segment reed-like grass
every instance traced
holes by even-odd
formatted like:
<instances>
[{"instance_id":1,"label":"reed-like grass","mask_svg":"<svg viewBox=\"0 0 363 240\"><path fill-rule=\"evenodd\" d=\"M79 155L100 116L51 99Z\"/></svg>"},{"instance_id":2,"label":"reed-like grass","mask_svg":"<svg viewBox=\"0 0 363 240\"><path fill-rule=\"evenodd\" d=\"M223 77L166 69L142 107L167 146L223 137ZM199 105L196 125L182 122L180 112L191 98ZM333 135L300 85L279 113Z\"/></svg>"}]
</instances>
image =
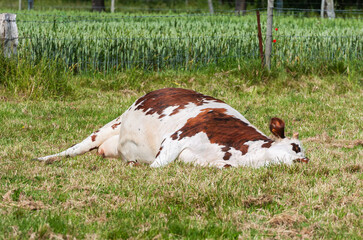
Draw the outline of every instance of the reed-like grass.
<instances>
[{"instance_id":1,"label":"reed-like grass","mask_svg":"<svg viewBox=\"0 0 363 240\"><path fill-rule=\"evenodd\" d=\"M93 70L104 71L131 69L135 68L160 71L164 69L172 69L187 70L204 68L208 66L228 66L235 67L242 61L253 61L259 58L256 17L253 13L243 17L230 15L195 15L168 13L169 17L155 14L111 14L103 13L49 11L51 12L34 12L27 14L20 12L17 17L20 38L19 57L29 57L36 63L42 58L53 59L59 59L72 68L83 71ZM275 16L274 23L274 38L277 42L273 44L273 66L330 64L332 62L344 62L356 68L360 68L363 56L363 23L358 19L338 19L332 20L313 18L297 18L282 16ZM266 21L264 13L262 17L263 32L265 32L264 24Z\"/></svg>"}]
</instances>

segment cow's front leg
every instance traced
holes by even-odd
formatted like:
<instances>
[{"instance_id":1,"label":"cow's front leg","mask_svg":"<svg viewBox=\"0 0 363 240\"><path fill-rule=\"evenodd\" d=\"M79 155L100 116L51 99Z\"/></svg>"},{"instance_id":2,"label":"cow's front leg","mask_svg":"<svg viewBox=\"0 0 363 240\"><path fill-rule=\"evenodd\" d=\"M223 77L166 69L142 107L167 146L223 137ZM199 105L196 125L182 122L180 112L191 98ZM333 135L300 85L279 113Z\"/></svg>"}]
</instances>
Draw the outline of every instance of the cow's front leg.
<instances>
[{"instance_id":1,"label":"cow's front leg","mask_svg":"<svg viewBox=\"0 0 363 240\"><path fill-rule=\"evenodd\" d=\"M180 141L177 141L173 140L169 137L165 139L164 139L156 156L155 161L149 166L155 168L162 167L170 163L176 159L177 159L182 150L183 149Z\"/></svg>"}]
</instances>

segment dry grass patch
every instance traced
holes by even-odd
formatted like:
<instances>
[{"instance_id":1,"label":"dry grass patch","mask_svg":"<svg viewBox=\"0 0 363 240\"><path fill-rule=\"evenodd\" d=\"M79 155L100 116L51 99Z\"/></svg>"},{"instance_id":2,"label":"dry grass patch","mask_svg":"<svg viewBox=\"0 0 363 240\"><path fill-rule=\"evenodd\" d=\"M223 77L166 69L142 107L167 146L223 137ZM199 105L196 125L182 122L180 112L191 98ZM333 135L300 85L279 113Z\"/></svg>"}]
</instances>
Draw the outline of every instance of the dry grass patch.
<instances>
[{"instance_id":1,"label":"dry grass patch","mask_svg":"<svg viewBox=\"0 0 363 240\"><path fill-rule=\"evenodd\" d=\"M9 190L8 192L4 194L2 198L2 202L0 202L0 206L2 207L9 208L7 207L20 208L30 210L38 210L50 208L47 206L45 206L43 202L38 200L39 201L34 201L32 197L33 196L26 196L21 191L19 194L19 190L17 190L18 192L17 196L13 196L15 195L13 190Z\"/></svg>"}]
</instances>

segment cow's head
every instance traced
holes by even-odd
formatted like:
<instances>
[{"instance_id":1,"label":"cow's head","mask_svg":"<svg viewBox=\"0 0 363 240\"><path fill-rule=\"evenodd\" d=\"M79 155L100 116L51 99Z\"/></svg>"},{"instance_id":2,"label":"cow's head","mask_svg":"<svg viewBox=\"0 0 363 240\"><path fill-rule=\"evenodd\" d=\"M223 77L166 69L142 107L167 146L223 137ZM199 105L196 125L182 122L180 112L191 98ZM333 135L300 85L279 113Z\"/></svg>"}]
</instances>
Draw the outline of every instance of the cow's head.
<instances>
[{"instance_id":1,"label":"cow's head","mask_svg":"<svg viewBox=\"0 0 363 240\"><path fill-rule=\"evenodd\" d=\"M276 143L272 145L268 151L271 163L280 163L291 164L295 162L308 163L309 159L305 156L303 148L301 143L298 138L298 133L293 134L292 138L285 137L285 125L284 121L278 118L272 118L270 124L270 130L276 138Z\"/></svg>"}]
</instances>

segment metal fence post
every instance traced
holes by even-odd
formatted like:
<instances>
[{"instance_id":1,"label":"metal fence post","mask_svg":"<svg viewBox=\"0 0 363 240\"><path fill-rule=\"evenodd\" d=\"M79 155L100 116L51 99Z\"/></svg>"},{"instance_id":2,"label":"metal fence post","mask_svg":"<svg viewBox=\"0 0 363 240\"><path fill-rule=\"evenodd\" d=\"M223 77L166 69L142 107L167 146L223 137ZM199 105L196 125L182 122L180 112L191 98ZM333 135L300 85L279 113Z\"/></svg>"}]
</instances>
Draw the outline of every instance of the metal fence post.
<instances>
[{"instance_id":1,"label":"metal fence post","mask_svg":"<svg viewBox=\"0 0 363 240\"><path fill-rule=\"evenodd\" d=\"M33 5L34 1L32 0L28 0L28 10L29 10L33 9Z\"/></svg>"},{"instance_id":2,"label":"metal fence post","mask_svg":"<svg viewBox=\"0 0 363 240\"><path fill-rule=\"evenodd\" d=\"M273 17L273 12L274 0L268 0L267 17L266 35L265 50L265 65L269 71L271 68L271 61L272 43L272 35Z\"/></svg>"},{"instance_id":3,"label":"metal fence post","mask_svg":"<svg viewBox=\"0 0 363 240\"><path fill-rule=\"evenodd\" d=\"M2 13L4 14L0 14L0 42L2 43L4 55L5 57L9 57L13 54L17 55L18 37L18 31L16 23L16 14Z\"/></svg>"}]
</instances>

